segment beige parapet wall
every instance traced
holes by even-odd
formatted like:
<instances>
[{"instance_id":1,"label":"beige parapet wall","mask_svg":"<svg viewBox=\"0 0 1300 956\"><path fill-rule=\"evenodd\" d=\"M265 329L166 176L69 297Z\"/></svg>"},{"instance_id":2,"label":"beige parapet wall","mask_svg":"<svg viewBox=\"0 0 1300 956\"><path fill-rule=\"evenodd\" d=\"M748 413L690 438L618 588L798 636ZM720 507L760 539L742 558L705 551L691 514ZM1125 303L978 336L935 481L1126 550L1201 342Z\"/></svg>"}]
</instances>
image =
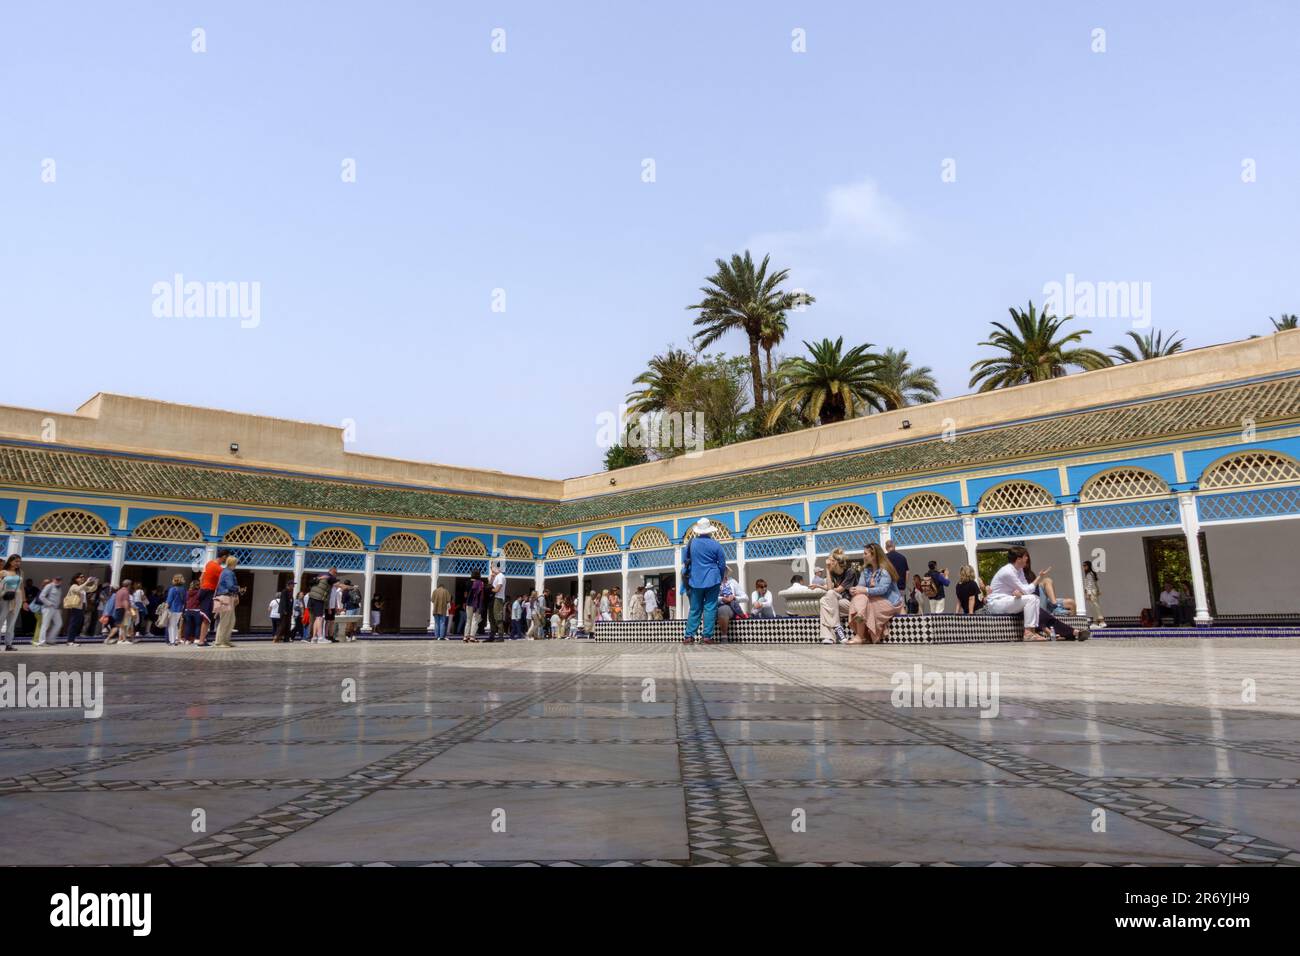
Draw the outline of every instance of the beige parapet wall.
<instances>
[{"instance_id":1,"label":"beige parapet wall","mask_svg":"<svg viewBox=\"0 0 1300 956\"><path fill-rule=\"evenodd\" d=\"M1150 361L1116 366L1048 381L968 395L710 450L694 458L680 457L569 480L564 483L565 498L575 498L709 477L715 475L760 468L840 453L861 451L903 440L939 436L951 424L958 432L1015 420L1077 410L1086 407L1153 397L1234 381L1300 370L1300 329L1185 352Z\"/></svg>"},{"instance_id":2,"label":"beige parapet wall","mask_svg":"<svg viewBox=\"0 0 1300 956\"><path fill-rule=\"evenodd\" d=\"M100 392L71 414L0 406L0 436L63 446L182 457L231 465L274 468L306 474L397 483L550 500L570 499L690 480L841 453L866 450L900 440L937 436L950 426L960 431L1103 404L1153 397L1240 380L1300 370L1300 334L1298 330L1194 350L1146 362L1117 366L1040 383L969 395L707 451L696 457L683 457L561 481L431 463L373 456L346 451L342 427L259 416Z\"/></svg>"}]
</instances>

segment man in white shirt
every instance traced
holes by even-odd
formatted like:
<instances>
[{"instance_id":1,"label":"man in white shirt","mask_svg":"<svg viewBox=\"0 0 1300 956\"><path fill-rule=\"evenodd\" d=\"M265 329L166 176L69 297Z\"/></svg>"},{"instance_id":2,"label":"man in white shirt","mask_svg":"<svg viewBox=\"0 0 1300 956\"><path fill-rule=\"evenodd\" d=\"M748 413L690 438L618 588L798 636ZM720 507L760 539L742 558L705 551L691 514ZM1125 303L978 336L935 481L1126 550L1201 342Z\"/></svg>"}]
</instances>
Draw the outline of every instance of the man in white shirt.
<instances>
[{"instance_id":1,"label":"man in white shirt","mask_svg":"<svg viewBox=\"0 0 1300 956\"><path fill-rule=\"evenodd\" d=\"M499 565L494 568L490 583L492 593L489 608L489 642L497 640L504 640L506 636L505 625L505 614L506 580L502 567Z\"/></svg>"},{"instance_id":2,"label":"man in white shirt","mask_svg":"<svg viewBox=\"0 0 1300 956\"><path fill-rule=\"evenodd\" d=\"M1159 602L1162 607L1160 618L1162 623L1166 614L1173 618L1173 622L1176 626L1179 621L1179 615L1181 596L1179 592L1172 582L1166 582L1165 586L1159 597Z\"/></svg>"},{"instance_id":3,"label":"man in white shirt","mask_svg":"<svg viewBox=\"0 0 1300 956\"><path fill-rule=\"evenodd\" d=\"M774 596L768 589L766 581L759 578L755 583L756 589L751 596L751 607L753 616L757 618L775 618L774 603Z\"/></svg>"},{"instance_id":4,"label":"man in white shirt","mask_svg":"<svg viewBox=\"0 0 1300 956\"><path fill-rule=\"evenodd\" d=\"M660 620L661 616L658 607L656 594L652 586L646 585L644 593L644 600L648 619L653 620Z\"/></svg>"},{"instance_id":5,"label":"man in white shirt","mask_svg":"<svg viewBox=\"0 0 1300 956\"><path fill-rule=\"evenodd\" d=\"M986 606L989 613L1004 614L1023 612L1023 641L1043 641L1047 639L1036 632L1039 624L1040 603L1034 586L1026 580L1023 571L1031 558L1024 547L1014 546L1008 549L1008 562L993 577L989 585Z\"/></svg>"}]
</instances>

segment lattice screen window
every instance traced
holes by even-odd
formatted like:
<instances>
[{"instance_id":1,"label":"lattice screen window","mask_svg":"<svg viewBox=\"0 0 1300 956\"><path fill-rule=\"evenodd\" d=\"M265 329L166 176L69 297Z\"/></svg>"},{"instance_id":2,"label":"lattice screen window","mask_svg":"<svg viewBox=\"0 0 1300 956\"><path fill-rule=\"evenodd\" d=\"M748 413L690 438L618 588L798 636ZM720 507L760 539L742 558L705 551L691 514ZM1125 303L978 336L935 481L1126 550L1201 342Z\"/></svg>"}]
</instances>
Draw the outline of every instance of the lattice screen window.
<instances>
[{"instance_id":1,"label":"lattice screen window","mask_svg":"<svg viewBox=\"0 0 1300 956\"><path fill-rule=\"evenodd\" d=\"M570 542L563 540L553 542L546 552L546 560L567 559L576 557L576 552L573 546Z\"/></svg>"},{"instance_id":2,"label":"lattice screen window","mask_svg":"<svg viewBox=\"0 0 1300 956\"><path fill-rule=\"evenodd\" d=\"M990 489L984 493L979 502L978 510L982 513L1008 513L1054 506L1055 502L1050 493L1040 486L1027 481L1010 481Z\"/></svg>"},{"instance_id":3,"label":"lattice screen window","mask_svg":"<svg viewBox=\"0 0 1300 956\"><path fill-rule=\"evenodd\" d=\"M894 522L905 521L929 520L938 518L951 517L956 514L955 508L950 501L937 493L923 492L906 497L895 506L892 517Z\"/></svg>"},{"instance_id":4,"label":"lattice screen window","mask_svg":"<svg viewBox=\"0 0 1300 956\"><path fill-rule=\"evenodd\" d=\"M1250 452L1236 455L1221 461L1206 471L1199 483L1199 489L1231 488L1295 482L1300 481L1300 464L1288 457L1268 452Z\"/></svg>"},{"instance_id":5,"label":"lattice screen window","mask_svg":"<svg viewBox=\"0 0 1300 956\"><path fill-rule=\"evenodd\" d=\"M519 560L532 561L534 556L531 549L525 542L518 540L511 540L506 542L502 549L505 557L510 560Z\"/></svg>"},{"instance_id":6,"label":"lattice screen window","mask_svg":"<svg viewBox=\"0 0 1300 956\"><path fill-rule=\"evenodd\" d=\"M353 532L342 528L327 528L316 534L310 542L309 547L316 550L331 550L360 551L364 550L364 545L360 538Z\"/></svg>"},{"instance_id":7,"label":"lattice screen window","mask_svg":"<svg viewBox=\"0 0 1300 956\"><path fill-rule=\"evenodd\" d=\"M204 540L202 533L195 524L178 516L164 515L151 518L139 524L133 533L134 538L162 541L197 542Z\"/></svg>"},{"instance_id":8,"label":"lattice screen window","mask_svg":"<svg viewBox=\"0 0 1300 956\"><path fill-rule=\"evenodd\" d=\"M450 557L487 557L487 550L483 543L474 538L466 537L457 537L448 542L443 548L442 555Z\"/></svg>"},{"instance_id":9,"label":"lattice screen window","mask_svg":"<svg viewBox=\"0 0 1300 956\"><path fill-rule=\"evenodd\" d=\"M1170 490L1167 484L1155 474L1144 469L1129 468L1112 469L1096 475L1086 481L1080 492L1080 502L1090 502L1123 500L1156 496L1169 494Z\"/></svg>"},{"instance_id":10,"label":"lattice screen window","mask_svg":"<svg viewBox=\"0 0 1300 956\"><path fill-rule=\"evenodd\" d=\"M419 555L429 555L429 548L425 540L419 536L411 533L398 532L390 535L384 539L379 548L379 552Z\"/></svg>"},{"instance_id":11,"label":"lattice screen window","mask_svg":"<svg viewBox=\"0 0 1300 956\"><path fill-rule=\"evenodd\" d=\"M52 512L39 518L31 527L31 534L42 534L90 536L107 536L110 532L107 524L102 518L85 511L67 509Z\"/></svg>"},{"instance_id":12,"label":"lattice screen window","mask_svg":"<svg viewBox=\"0 0 1300 956\"><path fill-rule=\"evenodd\" d=\"M633 536L629 544L629 550L645 550L661 548L672 548L672 543L662 530L655 528L644 528Z\"/></svg>"},{"instance_id":13,"label":"lattice screen window","mask_svg":"<svg viewBox=\"0 0 1300 956\"><path fill-rule=\"evenodd\" d=\"M709 521L713 527L713 532L712 537L717 541L728 541L733 539L733 535L727 526L715 520ZM687 531L683 541L689 541L697 535L693 527Z\"/></svg>"},{"instance_id":14,"label":"lattice screen window","mask_svg":"<svg viewBox=\"0 0 1300 956\"><path fill-rule=\"evenodd\" d=\"M285 531L277 526L262 522L251 522L236 526L226 533L223 539L223 543L235 545L251 545L260 546L291 547L293 543L291 536Z\"/></svg>"},{"instance_id":15,"label":"lattice screen window","mask_svg":"<svg viewBox=\"0 0 1300 956\"><path fill-rule=\"evenodd\" d=\"M798 522L787 514L780 512L771 512L759 516L752 520L745 531L748 538L773 537L801 534L803 530Z\"/></svg>"},{"instance_id":16,"label":"lattice screen window","mask_svg":"<svg viewBox=\"0 0 1300 956\"><path fill-rule=\"evenodd\" d=\"M613 537L607 534L599 534L589 540L584 551L587 555L592 556L617 552L619 550L617 542Z\"/></svg>"},{"instance_id":17,"label":"lattice screen window","mask_svg":"<svg viewBox=\"0 0 1300 956\"><path fill-rule=\"evenodd\" d=\"M863 528L872 525L873 521L869 513L859 505L852 503L845 503L832 507L823 513L818 524L818 530L826 531Z\"/></svg>"}]
</instances>

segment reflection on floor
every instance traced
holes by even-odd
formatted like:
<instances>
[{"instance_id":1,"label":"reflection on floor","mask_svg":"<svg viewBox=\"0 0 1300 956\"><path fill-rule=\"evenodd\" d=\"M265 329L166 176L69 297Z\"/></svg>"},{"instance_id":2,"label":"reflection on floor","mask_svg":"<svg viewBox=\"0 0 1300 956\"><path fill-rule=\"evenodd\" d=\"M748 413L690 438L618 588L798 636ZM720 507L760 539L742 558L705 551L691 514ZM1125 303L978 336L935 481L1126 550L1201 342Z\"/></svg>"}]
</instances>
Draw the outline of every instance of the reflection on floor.
<instances>
[{"instance_id":1,"label":"reflection on floor","mask_svg":"<svg viewBox=\"0 0 1300 956\"><path fill-rule=\"evenodd\" d=\"M140 646L30 649L0 657L9 672L103 671L106 707L98 720L71 709L0 708L0 811L6 824L0 864L519 864L571 865L844 864L1298 864L1300 855L1300 658L1295 640L1161 640L1079 644L896 647L595 645L553 641L481 645L414 641L321 646L248 644L231 651ZM987 701L918 694L913 706L896 706L895 684L918 679L932 689L931 673L965 675L997 690L995 717Z\"/></svg>"}]
</instances>

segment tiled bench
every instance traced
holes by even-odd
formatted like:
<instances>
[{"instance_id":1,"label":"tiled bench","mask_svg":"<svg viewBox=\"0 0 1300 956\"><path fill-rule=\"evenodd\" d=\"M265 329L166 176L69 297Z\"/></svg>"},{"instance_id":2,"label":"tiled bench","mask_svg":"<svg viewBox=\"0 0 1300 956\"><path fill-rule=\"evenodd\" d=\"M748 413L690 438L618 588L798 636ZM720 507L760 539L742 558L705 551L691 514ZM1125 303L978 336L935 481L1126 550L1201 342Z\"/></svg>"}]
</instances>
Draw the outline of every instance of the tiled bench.
<instances>
[{"instance_id":1,"label":"tiled bench","mask_svg":"<svg viewBox=\"0 0 1300 956\"><path fill-rule=\"evenodd\" d=\"M887 644L1005 643L1020 641L1023 632L1021 615L968 615L946 614L903 615L892 619ZM773 619L747 618L733 621L728 634L729 639L737 643L762 644L785 643L821 643L819 619L811 617L788 617ZM595 626L595 641L638 642L678 642L682 640L685 621L598 621ZM1077 630L1087 627L1087 619L1080 617L1067 617L1062 620Z\"/></svg>"}]
</instances>

